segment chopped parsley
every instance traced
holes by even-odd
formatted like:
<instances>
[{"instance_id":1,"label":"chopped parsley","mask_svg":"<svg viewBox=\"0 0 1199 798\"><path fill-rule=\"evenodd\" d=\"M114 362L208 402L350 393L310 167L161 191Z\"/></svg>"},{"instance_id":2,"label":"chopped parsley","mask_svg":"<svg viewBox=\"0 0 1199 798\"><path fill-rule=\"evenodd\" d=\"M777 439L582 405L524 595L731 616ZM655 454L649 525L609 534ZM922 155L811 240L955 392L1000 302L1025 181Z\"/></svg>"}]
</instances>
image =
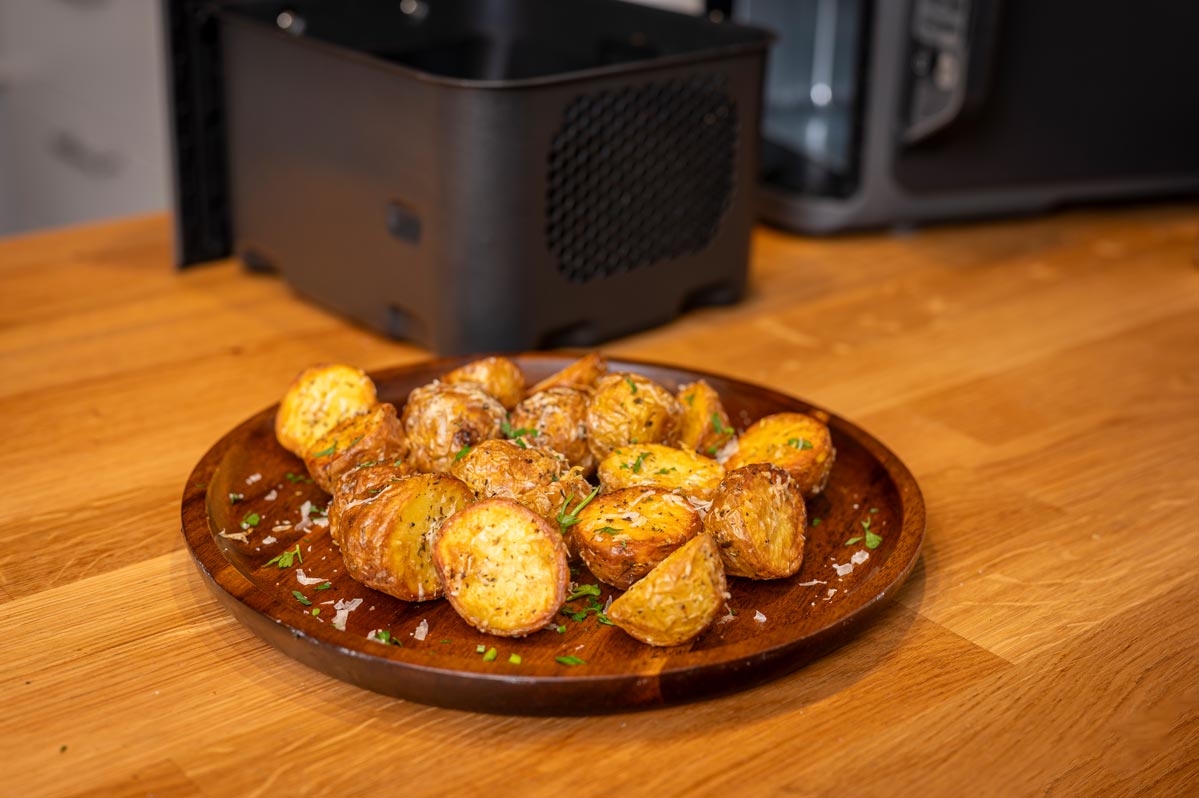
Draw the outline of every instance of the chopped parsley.
<instances>
[{"instance_id":1,"label":"chopped parsley","mask_svg":"<svg viewBox=\"0 0 1199 798\"><path fill-rule=\"evenodd\" d=\"M229 497L230 505L235 504L245 499L245 495L240 493L230 492Z\"/></svg>"},{"instance_id":2,"label":"chopped parsley","mask_svg":"<svg viewBox=\"0 0 1199 798\"><path fill-rule=\"evenodd\" d=\"M816 527L814 526L819 526L822 522L822 518L818 517L814 517L811 522L811 526Z\"/></svg>"},{"instance_id":3,"label":"chopped parsley","mask_svg":"<svg viewBox=\"0 0 1199 798\"><path fill-rule=\"evenodd\" d=\"M597 597L601 595L601 590L597 584L580 585L567 597L566 601L569 602L585 596L593 596Z\"/></svg>"},{"instance_id":4,"label":"chopped parsley","mask_svg":"<svg viewBox=\"0 0 1199 798\"><path fill-rule=\"evenodd\" d=\"M805 450L812 449L813 447L812 443L805 439L797 438L792 438L787 441L787 445L798 450Z\"/></svg>"},{"instance_id":5,"label":"chopped parsley","mask_svg":"<svg viewBox=\"0 0 1199 798\"><path fill-rule=\"evenodd\" d=\"M869 508L869 513L871 514L875 514L879 511L877 507L871 507L873 508Z\"/></svg>"},{"instance_id":6,"label":"chopped parsley","mask_svg":"<svg viewBox=\"0 0 1199 798\"><path fill-rule=\"evenodd\" d=\"M288 481L294 484L299 483L307 483L311 484L313 481L309 476L299 475L289 472L284 476Z\"/></svg>"},{"instance_id":7,"label":"chopped parsley","mask_svg":"<svg viewBox=\"0 0 1199 798\"><path fill-rule=\"evenodd\" d=\"M863 538L863 536L855 536L847 540L844 545L848 546L856 544L860 542Z\"/></svg>"},{"instance_id":8,"label":"chopped parsley","mask_svg":"<svg viewBox=\"0 0 1199 798\"><path fill-rule=\"evenodd\" d=\"M329 582L325 582L325 583L318 585L313 589L317 590L326 590L331 588L332 584Z\"/></svg>"},{"instance_id":9,"label":"chopped parsley","mask_svg":"<svg viewBox=\"0 0 1199 798\"><path fill-rule=\"evenodd\" d=\"M606 526L596 530L598 534L606 534L613 535L623 530L610 526Z\"/></svg>"},{"instance_id":10,"label":"chopped parsley","mask_svg":"<svg viewBox=\"0 0 1199 798\"><path fill-rule=\"evenodd\" d=\"M731 434L733 430L724 426L723 422L718 412L712 412L710 419L713 430L719 435Z\"/></svg>"},{"instance_id":11,"label":"chopped parsley","mask_svg":"<svg viewBox=\"0 0 1199 798\"><path fill-rule=\"evenodd\" d=\"M525 437L535 437L539 435L539 431L534 428L512 428L506 419L501 422L501 433L507 438L513 441L522 448L528 448L527 443L522 439Z\"/></svg>"},{"instance_id":12,"label":"chopped parsley","mask_svg":"<svg viewBox=\"0 0 1199 798\"><path fill-rule=\"evenodd\" d=\"M649 456L649 452L641 452L636 459L632 467L632 471L635 473L640 473L643 462Z\"/></svg>"},{"instance_id":13,"label":"chopped parsley","mask_svg":"<svg viewBox=\"0 0 1199 798\"><path fill-rule=\"evenodd\" d=\"M636 384L631 377L626 375L624 378L629 387L631 393L636 394L638 389Z\"/></svg>"},{"instance_id":14,"label":"chopped parsley","mask_svg":"<svg viewBox=\"0 0 1199 798\"><path fill-rule=\"evenodd\" d=\"M656 473L658 475L665 475L669 473L677 471L677 467L670 467L668 468L663 468L659 469Z\"/></svg>"},{"instance_id":15,"label":"chopped parsley","mask_svg":"<svg viewBox=\"0 0 1199 798\"><path fill-rule=\"evenodd\" d=\"M300 602L303 606L311 606L312 601L306 597L303 593L298 590L293 590L292 593L296 600Z\"/></svg>"},{"instance_id":16,"label":"chopped parsley","mask_svg":"<svg viewBox=\"0 0 1199 798\"><path fill-rule=\"evenodd\" d=\"M574 497L574 492L572 491L569 497L565 500L556 517L559 524L564 528L575 525L579 522L579 514L584 508L600 492L597 486L588 496L581 500L579 504L572 510L568 510L570 503Z\"/></svg>"},{"instance_id":17,"label":"chopped parsley","mask_svg":"<svg viewBox=\"0 0 1199 798\"><path fill-rule=\"evenodd\" d=\"M290 568L297 559L302 565L303 561L300 551L300 545L298 542L294 550L285 551L273 558L265 564L266 566L275 565L280 569Z\"/></svg>"},{"instance_id":18,"label":"chopped parsley","mask_svg":"<svg viewBox=\"0 0 1199 798\"><path fill-rule=\"evenodd\" d=\"M472 447L468 445L465 446L456 453L453 459L453 462L457 462L470 453Z\"/></svg>"},{"instance_id":19,"label":"chopped parsley","mask_svg":"<svg viewBox=\"0 0 1199 798\"><path fill-rule=\"evenodd\" d=\"M384 644L390 644L402 647L402 641L393 638L391 632L388 630L380 630L375 633L375 640Z\"/></svg>"},{"instance_id":20,"label":"chopped parsley","mask_svg":"<svg viewBox=\"0 0 1199 798\"><path fill-rule=\"evenodd\" d=\"M685 402L689 405L693 405L696 394L693 392L683 396Z\"/></svg>"},{"instance_id":21,"label":"chopped parsley","mask_svg":"<svg viewBox=\"0 0 1199 798\"><path fill-rule=\"evenodd\" d=\"M869 519L861 521L865 533L864 537L866 547L872 550L877 549L882 542L882 537L870 530L871 524Z\"/></svg>"},{"instance_id":22,"label":"chopped parsley","mask_svg":"<svg viewBox=\"0 0 1199 798\"><path fill-rule=\"evenodd\" d=\"M313 607L310 612L312 616L319 616L321 612L321 607Z\"/></svg>"},{"instance_id":23,"label":"chopped parsley","mask_svg":"<svg viewBox=\"0 0 1199 798\"><path fill-rule=\"evenodd\" d=\"M492 647L484 654L482 658L484 662L491 662L495 660L498 656L498 652L496 648Z\"/></svg>"},{"instance_id":24,"label":"chopped parsley","mask_svg":"<svg viewBox=\"0 0 1199 798\"><path fill-rule=\"evenodd\" d=\"M247 530L260 524L261 518L258 513L251 512L246 514L241 522L241 527L243 530Z\"/></svg>"},{"instance_id":25,"label":"chopped parsley","mask_svg":"<svg viewBox=\"0 0 1199 798\"><path fill-rule=\"evenodd\" d=\"M560 656L555 658L556 662L563 665L572 667L586 664L584 660L578 657L572 655L570 656Z\"/></svg>"},{"instance_id":26,"label":"chopped parsley","mask_svg":"<svg viewBox=\"0 0 1199 798\"><path fill-rule=\"evenodd\" d=\"M518 654L514 653L509 656L508 661L511 664L518 665L522 663L522 657Z\"/></svg>"},{"instance_id":27,"label":"chopped parsley","mask_svg":"<svg viewBox=\"0 0 1199 798\"><path fill-rule=\"evenodd\" d=\"M564 634L566 630L565 625L560 624L554 627L555 631L559 634Z\"/></svg>"},{"instance_id":28,"label":"chopped parsley","mask_svg":"<svg viewBox=\"0 0 1199 798\"><path fill-rule=\"evenodd\" d=\"M310 455L314 458L318 458L328 456L337 452L337 445L335 441L325 449Z\"/></svg>"},{"instance_id":29,"label":"chopped parsley","mask_svg":"<svg viewBox=\"0 0 1199 798\"><path fill-rule=\"evenodd\" d=\"M476 653L481 654L485 652L487 647L483 644L478 644L476 647Z\"/></svg>"}]
</instances>

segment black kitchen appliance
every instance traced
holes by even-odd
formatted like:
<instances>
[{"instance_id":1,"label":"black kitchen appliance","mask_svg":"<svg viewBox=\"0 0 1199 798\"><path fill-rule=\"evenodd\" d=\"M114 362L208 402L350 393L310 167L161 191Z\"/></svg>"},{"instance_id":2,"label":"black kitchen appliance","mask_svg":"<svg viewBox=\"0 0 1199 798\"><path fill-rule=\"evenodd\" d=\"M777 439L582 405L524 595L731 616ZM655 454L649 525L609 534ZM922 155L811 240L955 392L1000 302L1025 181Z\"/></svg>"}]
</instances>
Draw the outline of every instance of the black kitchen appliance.
<instances>
[{"instance_id":1,"label":"black kitchen appliance","mask_svg":"<svg viewBox=\"0 0 1199 798\"><path fill-rule=\"evenodd\" d=\"M736 301L744 291L754 207L761 84L769 33L610 0L297 0L293 2L165 0L171 47L178 264L185 265L237 253L249 266L278 271L298 291L377 330L447 353L588 344L667 321L691 306Z\"/></svg>"},{"instance_id":2,"label":"black kitchen appliance","mask_svg":"<svg viewBox=\"0 0 1199 798\"><path fill-rule=\"evenodd\" d=\"M708 3L717 13L771 28L779 38L770 57L763 116L761 216L784 227L809 232L1039 211L1067 203L1199 193L1199 3L1167 0L793 0L724 0Z\"/></svg>"}]
</instances>

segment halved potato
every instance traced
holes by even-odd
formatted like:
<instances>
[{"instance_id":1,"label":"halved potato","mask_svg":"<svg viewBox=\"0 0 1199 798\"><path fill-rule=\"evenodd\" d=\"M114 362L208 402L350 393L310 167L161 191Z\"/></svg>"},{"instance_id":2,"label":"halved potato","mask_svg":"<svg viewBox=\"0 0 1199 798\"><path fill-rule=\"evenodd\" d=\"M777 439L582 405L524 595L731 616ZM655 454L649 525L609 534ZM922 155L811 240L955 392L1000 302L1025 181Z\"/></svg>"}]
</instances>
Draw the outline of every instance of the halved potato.
<instances>
[{"instance_id":1,"label":"halved potato","mask_svg":"<svg viewBox=\"0 0 1199 798\"><path fill-rule=\"evenodd\" d=\"M505 357L492 356L471 362L452 371L441 378L442 382L451 384L476 383L486 392L498 400L509 411L518 404L524 395L526 381L523 373L516 363Z\"/></svg>"},{"instance_id":2,"label":"halved potato","mask_svg":"<svg viewBox=\"0 0 1199 798\"><path fill-rule=\"evenodd\" d=\"M434 563L445 587L445 595L461 617L472 626L488 634L514 637L523 636L543 628L552 620L565 599L570 578L565 548L560 535L546 519L511 499L491 498L476 503L459 512L442 525L433 542Z\"/></svg>"},{"instance_id":3,"label":"halved potato","mask_svg":"<svg viewBox=\"0 0 1199 798\"><path fill-rule=\"evenodd\" d=\"M572 387L588 390L607 372L607 361L604 356L593 351L558 372L539 382L529 389L528 396L548 389L552 387L563 386Z\"/></svg>"},{"instance_id":4,"label":"halved potato","mask_svg":"<svg viewBox=\"0 0 1199 798\"><path fill-rule=\"evenodd\" d=\"M585 391L576 387L556 386L532 394L515 407L510 416L509 424L512 431L534 430L537 434L524 436L524 440L530 445L554 450L565 456L572 466L579 466L585 475L589 475L595 468L595 459L588 446L588 436L585 420L590 395Z\"/></svg>"},{"instance_id":5,"label":"halved potato","mask_svg":"<svg viewBox=\"0 0 1199 798\"><path fill-rule=\"evenodd\" d=\"M474 446L485 440L499 437L507 413L498 401L473 383L453 384L436 382L413 389L402 412L403 427L410 444L409 461L418 471L448 473L455 459L463 456Z\"/></svg>"},{"instance_id":6,"label":"halved potato","mask_svg":"<svg viewBox=\"0 0 1199 798\"><path fill-rule=\"evenodd\" d=\"M581 558L597 579L618 588L627 588L650 571L673 551L700 532L703 527L699 515L686 499L667 490L650 487L631 487L599 495L578 513L578 522L570 527L570 535Z\"/></svg>"},{"instance_id":7,"label":"halved potato","mask_svg":"<svg viewBox=\"0 0 1199 798\"><path fill-rule=\"evenodd\" d=\"M329 529L334 542L340 545L340 531L343 525L342 516L344 510L373 501L383 492L393 487L404 478L413 475L412 469L405 464L392 462L374 465L365 465L350 469L341 474L334 483L328 511Z\"/></svg>"},{"instance_id":8,"label":"halved potato","mask_svg":"<svg viewBox=\"0 0 1199 798\"><path fill-rule=\"evenodd\" d=\"M344 420L368 412L377 402L376 388L370 378L360 369L344 364L315 365L306 369L297 376L282 398L275 420L276 439L285 449L301 456L322 436Z\"/></svg>"},{"instance_id":9,"label":"halved potato","mask_svg":"<svg viewBox=\"0 0 1199 798\"><path fill-rule=\"evenodd\" d=\"M605 492L633 486L649 486L665 488L702 501L709 501L726 473L724 467L714 460L700 455L693 451L655 444L636 444L619 448L607 456L599 465L598 474L601 485Z\"/></svg>"},{"instance_id":10,"label":"halved potato","mask_svg":"<svg viewBox=\"0 0 1199 798\"><path fill-rule=\"evenodd\" d=\"M797 572L802 564L805 542L806 508L799 486L784 469L768 464L754 464L730 471L718 489L702 525L717 541L726 573L760 580L787 577Z\"/></svg>"},{"instance_id":11,"label":"halved potato","mask_svg":"<svg viewBox=\"0 0 1199 798\"><path fill-rule=\"evenodd\" d=\"M553 518L570 491L583 491L585 496L590 487L576 469L570 469L564 457L556 453L533 448L522 448L508 440L493 439L480 444L451 466L451 473L466 482L479 498L503 497L510 498L549 519Z\"/></svg>"},{"instance_id":12,"label":"halved potato","mask_svg":"<svg viewBox=\"0 0 1199 798\"><path fill-rule=\"evenodd\" d=\"M679 443L679 447L700 452L713 457L735 434L728 415L718 394L707 382L702 380L679 387L677 395L683 410Z\"/></svg>"},{"instance_id":13,"label":"halved potato","mask_svg":"<svg viewBox=\"0 0 1199 798\"><path fill-rule=\"evenodd\" d=\"M617 626L638 640L653 646L671 646L686 643L700 634L717 618L728 597L726 579L717 545L710 534L703 533L692 539L672 553L610 605L606 615Z\"/></svg>"},{"instance_id":14,"label":"halved potato","mask_svg":"<svg viewBox=\"0 0 1199 798\"><path fill-rule=\"evenodd\" d=\"M724 464L730 471L752 463L770 463L788 471L795 480L804 495L810 497L820 494L827 483L836 455L827 425L820 419L800 413L778 413L761 418L741 434L737 450Z\"/></svg>"},{"instance_id":15,"label":"halved potato","mask_svg":"<svg viewBox=\"0 0 1199 798\"><path fill-rule=\"evenodd\" d=\"M423 601L441 597L444 587L434 565L433 537L443 523L475 500L470 488L456 478L442 474L420 474L404 478L372 499L358 504L351 502L342 507L339 518L341 551L348 573L355 579L370 587L406 601Z\"/></svg>"},{"instance_id":16,"label":"halved potato","mask_svg":"<svg viewBox=\"0 0 1199 798\"><path fill-rule=\"evenodd\" d=\"M394 406L388 403L380 403L368 412L345 420L320 437L304 454L304 461L310 475L318 486L330 493L341 474L360 465L402 461L408 454L407 439Z\"/></svg>"},{"instance_id":17,"label":"halved potato","mask_svg":"<svg viewBox=\"0 0 1199 798\"><path fill-rule=\"evenodd\" d=\"M635 443L661 443L672 446L677 442L682 416L682 408L678 400L659 384L643 376L630 373L614 373L600 379L588 405L586 423L589 434L589 446L597 460L602 460L615 449Z\"/></svg>"}]
</instances>

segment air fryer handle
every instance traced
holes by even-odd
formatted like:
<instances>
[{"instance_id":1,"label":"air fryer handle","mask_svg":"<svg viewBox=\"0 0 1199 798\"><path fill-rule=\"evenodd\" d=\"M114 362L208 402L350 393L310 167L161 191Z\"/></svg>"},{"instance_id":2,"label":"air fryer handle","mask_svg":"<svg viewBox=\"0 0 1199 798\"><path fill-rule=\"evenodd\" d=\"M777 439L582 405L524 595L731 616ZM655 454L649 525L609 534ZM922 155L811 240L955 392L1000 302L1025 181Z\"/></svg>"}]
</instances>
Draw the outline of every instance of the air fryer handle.
<instances>
[{"instance_id":1,"label":"air fryer handle","mask_svg":"<svg viewBox=\"0 0 1199 798\"><path fill-rule=\"evenodd\" d=\"M953 3L942 0L912 0L909 31L910 41L908 67L907 114L902 131L902 139L907 145L923 141L945 130L984 105L992 74L1001 0L959 0Z\"/></svg>"}]
</instances>

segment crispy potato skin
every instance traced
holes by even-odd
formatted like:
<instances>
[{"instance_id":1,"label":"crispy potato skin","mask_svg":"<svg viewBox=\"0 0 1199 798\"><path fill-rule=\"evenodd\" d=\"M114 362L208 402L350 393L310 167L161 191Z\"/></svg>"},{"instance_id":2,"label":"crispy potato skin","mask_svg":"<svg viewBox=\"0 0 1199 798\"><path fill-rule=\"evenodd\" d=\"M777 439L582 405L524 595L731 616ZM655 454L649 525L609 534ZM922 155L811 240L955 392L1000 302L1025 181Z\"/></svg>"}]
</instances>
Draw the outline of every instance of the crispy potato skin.
<instances>
[{"instance_id":1,"label":"crispy potato skin","mask_svg":"<svg viewBox=\"0 0 1199 798\"><path fill-rule=\"evenodd\" d=\"M565 458L556 453L535 448L522 448L509 440L493 439L480 444L451 466L451 473L465 482L479 498L503 497L512 499L548 519L553 518L571 492L589 488L576 469L569 468Z\"/></svg>"},{"instance_id":2,"label":"crispy potato skin","mask_svg":"<svg viewBox=\"0 0 1199 798\"><path fill-rule=\"evenodd\" d=\"M763 417L748 428L739 438L737 451L724 463L729 471L754 463L770 463L788 471L795 480L806 497L812 497L820 493L826 485L836 456L827 425L818 419L801 413L780 413Z\"/></svg>"},{"instance_id":3,"label":"crispy potato skin","mask_svg":"<svg viewBox=\"0 0 1199 798\"><path fill-rule=\"evenodd\" d=\"M615 450L599 464L598 473L602 488L606 492L634 486L652 486L674 491L686 496L704 501L711 499L725 474L725 468L715 461L691 451L657 444L634 444Z\"/></svg>"},{"instance_id":4,"label":"crispy potato skin","mask_svg":"<svg viewBox=\"0 0 1199 798\"><path fill-rule=\"evenodd\" d=\"M433 561L445 587L445 595L459 615L476 629L493 635L515 637L524 636L545 627L555 616L565 599L569 580L566 552L560 535L546 519L511 499L491 498L476 503L457 513L441 526L433 540Z\"/></svg>"},{"instance_id":5,"label":"crispy potato skin","mask_svg":"<svg viewBox=\"0 0 1199 798\"><path fill-rule=\"evenodd\" d=\"M673 646L689 642L709 627L718 616L728 596L726 578L717 545L711 535L704 533L692 539L672 553L643 578L612 602L607 614L614 624L641 642L655 646Z\"/></svg>"},{"instance_id":6,"label":"crispy potato skin","mask_svg":"<svg viewBox=\"0 0 1199 798\"><path fill-rule=\"evenodd\" d=\"M369 412L345 420L320 437L305 453L303 459L310 475L318 486L331 494L335 483L343 473L364 463L401 462L408 454L408 443L394 405L382 402Z\"/></svg>"},{"instance_id":7,"label":"crispy potato skin","mask_svg":"<svg viewBox=\"0 0 1199 798\"><path fill-rule=\"evenodd\" d=\"M718 489L703 523L704 530L712 534L718 544L726 574L762 580L787 577L797 572L802 564L805 540L806 510L801 490L786 470L770 464L753 464L729 472Z\"/></svg>"},{"instance_id":8,"label":"crispy potato skin","mask_svg":"<svg viewBox=\"0 0 1199 798\"><path fill-rule=\"evenodd\" d=\"M649 487L633 487L599 495L580 512L578 523L570 528L570 534L581 558L598 580L621 589L628 588L676 549L701 531L702 523L697 512L684 498L664 489Z\"/></svg>"},{"instance_id":9,"label":"crispy potato skin","mask_svg":"<svg viewBox=\"0 0 1199 798\"><path fill-rule=\"evenodd\" d=\"M608 366L606 358L597 352L592 352L573 362L560 371L537 383L528 390L527 395L532 395L559 386L572 387L589 391L601 377L607 373Z\"/></svg>"},{"instance_id":10,"label":"crispy potato skin","mask_svg":"<svg viewBox=\"0 0 1199 798\"><path fill-rule=\"evenodd\" d=\"M282 447L301 457L319 438L344 420L370 411L377 402L376 387L363 370L344 364L310 366L297 376L282 398L275 420L275 436Z\"/></svg>"},{"instance_id":11,"label":"crispy potato skin","mask_svg":"<svg viewBox=\"0 0 1199 798\"><path fill-rule=\"evenodd\" d=\"M589 393L579 388L564 386L556 386L534 393L517 405L511 414L510 424L513 429L536 429L538 434L525 440L531 445L551 449L564 455L572 466L579 466L586 477L594 471L596 461L589 447L586 420Z\"/></svg>"},{"instance_id":12,"label":"crispy potato skin","mask_svg":"<svg viewBox=\"0 0 1199 798\"><path fill-rule=\"evenodd\" d=\"M680 448L690 449L713 457L734 435L730 419L717 392L704 380L680 386L677 395L683 410L679 444Z\"/></svg>"},{"instance_id":13,"label":"crispy potato skin","mask_svg":"<svg viewBox=\"0 0 1199 798\"><path fill-rule=\"evenodd\" d=\"M475 384L450 384L436 382L412 390L402 414L403 427L410 446L409 463L419 471L448 473L456 456L466 447L473 447L485 440L499 438L506 413L501 404Z\"/></svg>"},{"instance_id":14,"label":"crispy potato skin","mask_svg":"<svg viewBox=\"0 0 1199 798\"><path fill-rule=\"evenodd\" d=\"M499 401L509 411L518 404L524 395L526 384L525 376L519 367L509 358L493 356L471 362L460 367L442 377L442 382L450 384L475 383L481 386L484 391Z\"/></svg>"},{"instance_id":15,"label":"crispy potato skin","mask_svg":"<svg viewBox=\"0 0 1199 798\"><path fill-rule=\"evenodd\" d=\"M424 601L440 597L444 589L433 562L432 536L445 521L474 500L474 496L465 484L453 477L442 474L421 474L403 478L388 488L357 503L347 502L342 506L339 517L341 551L347 570L354 579L370 587L407 601Z\"/></svg>"},{"instance_id":16,"label":"crispy potato skin","mask_svg":"<svg viewBox=\"0 0 1199 798\"><path fill-rule=\"evenodd\" d=\"M677 441L682 417L682 405L665 388L643 376L627 373L608 374L599 381L588 405L586 423L589 433L589 446L597 461L601 461L615 449L635 443L660 443L673 446Z\"/></svg>"},{"instance_id":17,"label":"crispy potato skin","mask_svg":"<svg viewBox=\"0 0 1199 798\"><path fill-rule=\"evenodd\" d=\"M352 468L341 474L333 484L332 496L328 512L330 534L336 544L340 545L340 531L343 525L342 516L344 508L374 500L381 493L388 490L405 477L413 475L412 469L405 464L384 463L375 465Z\"/></svg>"}]
</instances>

